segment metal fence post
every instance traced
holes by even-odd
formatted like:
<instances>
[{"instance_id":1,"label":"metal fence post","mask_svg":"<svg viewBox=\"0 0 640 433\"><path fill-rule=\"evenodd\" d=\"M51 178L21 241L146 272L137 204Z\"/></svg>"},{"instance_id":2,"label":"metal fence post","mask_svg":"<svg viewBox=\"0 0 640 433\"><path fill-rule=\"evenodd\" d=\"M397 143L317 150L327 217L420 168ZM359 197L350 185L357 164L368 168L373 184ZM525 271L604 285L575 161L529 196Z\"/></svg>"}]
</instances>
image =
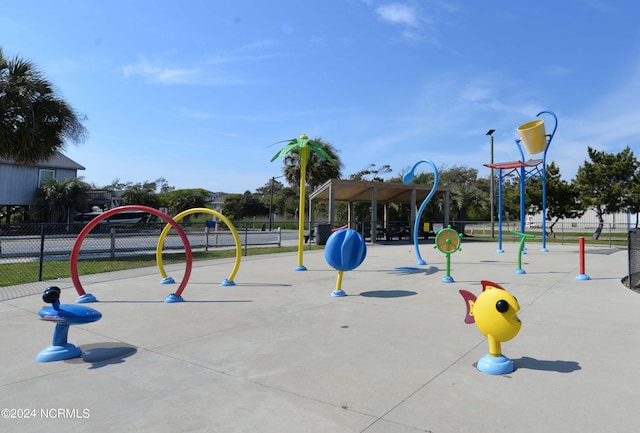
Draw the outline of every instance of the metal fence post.
<instances>
[{"instance_id":1,"label":"metal fence post","mask_svg":"<svg viewBox=\"0 0 640 433\"><path fill-rule=\"evenodd\" d=\"M245 224L245 251L244 255L247 256L248 254L248 227L246 223Z\"/></svg>"},{"instance_id":2,"label":"metal fence post","mask_svg":"<svg viewBox=\"0 0 640 433\"><path fill-rule=\"evenodd\" d=\"M612 225L613 224L609 223L609 246L611 249L612 245Z\"/></svg>"},{"instance_id":3,"label":"metal fence post","mask_svg":"<svg viewBox=\"0 0 640 433\"><path fill-rule=\"evenodd\" d=\"M39 266L38 281L42 281L43 272L44 250L45 235L44 224L40 224L40 245L39 262Z\"/></svg>"},{"instance_id":4,"label":"metal fence post","mask_svg":"<svg viewBox=\"0 0 640 433\"><path fill-rule=\"evenodd\" d=\"M110 253L111 259L115 259L115 241L116 231L115 227L110 227L110 236L111 244Z\"/></svg>"}]
</instances>

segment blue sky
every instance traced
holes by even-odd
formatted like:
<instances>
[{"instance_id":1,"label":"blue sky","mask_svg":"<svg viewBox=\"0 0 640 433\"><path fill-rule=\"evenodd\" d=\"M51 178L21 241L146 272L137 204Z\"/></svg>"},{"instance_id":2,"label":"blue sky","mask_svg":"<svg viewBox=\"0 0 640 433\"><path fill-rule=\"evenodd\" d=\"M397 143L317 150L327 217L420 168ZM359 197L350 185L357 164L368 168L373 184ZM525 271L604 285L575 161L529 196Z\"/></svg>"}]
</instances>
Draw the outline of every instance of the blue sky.
<instances>
[{"instance_id":1,"label":"blue sky","mask_svg":"<svg viewBox=\"0 0 640 433\"><path fill-rule=\"evenodd\" d=\"M159 0L61 1L3 1L0 17L0 45L8 57L18 55L35 63L69 103L86 118L89 140L78 146L68 144L65 154L87 168L80 175L100 187L116 179L135 183L162 177L177 188L200 188L234 193L254 190L282 173L282 162L269 160L283 145L268 145L303 134L330 142L340 151L346 177L371 165L390 164L396 176L420 159L430 159L439 167L465 166L479 169L479 176L489 176L490 141L485 132L494 128L494 161L518 160L516 128L546 109L558 115L558 129L547 156L556 163L568 181L587 157L587 146L614 153L629 145L640 157L640 3L624 0L541 0L536 2L439 0L233 0ZM548 133L553 119L543 114Z\"/></svg>"}]
</instances>

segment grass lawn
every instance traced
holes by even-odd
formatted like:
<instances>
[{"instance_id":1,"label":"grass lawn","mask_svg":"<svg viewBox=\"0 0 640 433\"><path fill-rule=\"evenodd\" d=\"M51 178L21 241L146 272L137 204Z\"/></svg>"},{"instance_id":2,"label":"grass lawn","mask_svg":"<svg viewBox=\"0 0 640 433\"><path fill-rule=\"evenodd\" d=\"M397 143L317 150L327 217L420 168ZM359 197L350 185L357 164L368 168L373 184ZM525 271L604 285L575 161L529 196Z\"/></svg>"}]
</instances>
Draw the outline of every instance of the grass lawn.
<instances>
[{"instance_id":1,"label":"grass lawn","mask_svg":"<svg viewBox=\"0 0 640 433\"><path fill-rule=\"evenodd\" d=\"M157 266L155 254L136 256L127 256L114 259L109 258L85 260L78 260L78 275L85 275L153 266ZM0 265L2 276L0 280L0 287L36 282L38 281L40 263L36 262L18 262L16 263L7 263ZM70 278L69 261L45 261L42 267L42 280L51 280L59 278ZM234 257L236 252L233 248L224 250L204 251L196 251L192 253L194 261L200 261ZM253 248L245 250L248 256L290 252L297 251L297 246L286 246L282 247L269 247ZM162 264L185 263L185 253L163 254ZM320 246L306 246L304 250L324 249Z\"/></svg>"},{"instance_id":2,"label":"grass lawn","mask_svg":"<svg viewBox=\"0 0 640 433\"><path fill-rule=\"evenodd\" d=\"M85 260L80 260L78 264L78 275L85 275L153 266L157 266L155 254L137 256L127 256L114 259L109 258ZM18 262L1 264L0 269L2 276L0 280L0 287L37 282L40 264L36 262ZM591 232L571 232L569 236L566 232L563 240L561 233L556 233L556 238L547 237L547 243L577 243L579 237L585 237L585 245L620 246L627 247L627 233L613 232L610 241L608 232L603 232L599 240L593 241ZM59 278L70 278L69 261L45 261L42 268L42 280L53 280ZM227 249L223 250L193 251L193 261L215 260L213 259L235 257L235 249ZM297 251L297 246L285 246L283 247L270 247L252 248L245 251L247 255L258 255L291 252ZM185 253L163 254L163 264L183 263L185 259ZM497 242L498 238L479 236L465 236L462 242ZM527 240L527 245L534 243L541 243L541 231L534 230L527 233L535 234L535 238ZM503 242L508 242L518 237L506 231L503 235ZM324 249L324 246L307 245L304 250Z\"/></svg>"}]
</instances>

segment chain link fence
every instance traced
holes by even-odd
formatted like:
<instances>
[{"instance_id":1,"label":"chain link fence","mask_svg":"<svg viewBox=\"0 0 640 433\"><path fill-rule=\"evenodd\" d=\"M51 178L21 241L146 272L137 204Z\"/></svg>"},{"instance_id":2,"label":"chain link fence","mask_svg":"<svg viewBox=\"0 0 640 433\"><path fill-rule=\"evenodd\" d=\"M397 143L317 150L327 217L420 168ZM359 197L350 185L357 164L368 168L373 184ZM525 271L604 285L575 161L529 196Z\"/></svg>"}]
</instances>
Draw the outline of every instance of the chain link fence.
<instances>
[{"instance_id":1,"label":"chain link fence","mask_svg":"<svg viewBox=\"0 0 640 433\"><path fill-rule=\"evenodd\" d=\"M57 278L56 283L62 288L73 286L69 276L69 258L78 235L85 226L80 223L68 224L0 224L0 301L13 298L42 292L45 288L41 282ZM166 224L162 222L153 222L128 225L103 221L87 235L79 249L78 258L78 272L84 283L102 282L131 275L132 271L116 271L117 265L110 269L108 264L145 257L150 258L134 272L157 273L155 254L160 235ZM224 224L216 225L212 221L188 222L181 220L179 225L185 230L193 252L235 248L235 242L230 230ZM625 224L605 224L598 244L625 246L629 245L629 277L630 287L640 290L640 241L638 231ZM269 222L253 221L233 222L238 234L245 255L249 248L265 246L281 246L285 235L285 242L297 240L297 227L292 226L285 230L268 230ZM588 240L596 227L592 224L579 224L560 221L547 234L549 242L576 243L582 235ZM498 230L497 223L477 221L453 221L452 226L469 238L495 242ZM169 265L168 256L175 255L177 263L183 263L177 254L185 254L181 238L172 228L168 233L163 245L163 261ZM409 243L410 224L406 221L402 226L388 225L389 231L385 233L391 239ZM519 229L519 221L504 221L503 226L504 242L517 241L516 237L510 238L509 229ZM539 224L527 222L526 231L540 235L541 229ZM366 230L366 223L358 225L359 230ZM310 231L305 229L305 235L311 237Z\"/></svg>"},{"instance_id":2,"label":"chain link fence","mask_svg":"<svg viewBox=\"0 0 640 433\"><path fill-rule=\"evenodd\" d=\"M564 244L577 244L581 236L591 242L598 225L593 223L578 223L561 220L554 224L547 222L546 228L547 240ZM474 221L454 221L451 225L459 231L464 231L465 235L480 238L497 237L499 228L498 222ZM605 222L599 237L597 243L611 246L622 243L626 246L628 230L632 228L626 223L613 223ZM528 221L524 224L525 232L537 235L533 242L541 240L542 228L540 222ZM520 230L520 221L503 221L502 228L505 239L511 237L510 230ZM514 239L520 240L515 235Z\"/></svg>"},{"instance_id":3,"label":"chain link fence","mask_svg":"<svg viewBox=\"0 0 640 433\"><path fill-rule=\"evenodd\" d=\"M0 301L42 292L46 288L39 282L55 279L61 288L72 287L69 271L69 261L74 245L78 250L78 274L83 276L83 282L97 282L116 277L103 274L121 269L124 261L136 261L150 273L157 272L155 257L161 233L167 224L154 222L127 225L102 222L88 233L81 244L76 245L78 234L84 229L84 224L22 224L0 225ZM189 223L181 222L180 226L186 233L192 252L236 248L236 242L230 228L217 226L210 221ZM252 222L235 226L244 255L251 247L282 246L282 234L281 230L267 231ZM182 239L172 227L160 246L165 263L168 257L174 256L177 262L182 263L185 251Z\"/></svg>"}]
</instances>

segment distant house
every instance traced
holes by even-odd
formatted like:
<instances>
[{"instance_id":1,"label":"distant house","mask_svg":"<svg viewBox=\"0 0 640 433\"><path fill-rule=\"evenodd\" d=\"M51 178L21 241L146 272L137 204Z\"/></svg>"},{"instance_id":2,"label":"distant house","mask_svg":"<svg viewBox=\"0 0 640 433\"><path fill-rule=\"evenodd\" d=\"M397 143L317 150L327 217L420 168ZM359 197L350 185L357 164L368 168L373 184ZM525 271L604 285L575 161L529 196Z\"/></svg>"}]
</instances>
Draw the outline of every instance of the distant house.
<instances>
[{"instance_id":1,"label":"distant house","mask_svg":"<svg viewBox=\"0 0 640 433\"><path fill-rule=\"evenodd\" d=\"M218 212L222 212L222 208L225 202L224 193L218 192L209 192L209 195L207 199L207 204L214 210Z\"/></svg>"},{"instance_id":2,"label":"distant house","mask_svg":"<svg viewBox=\"0 0 640 433\"><path fill-rule=\"evenodd\" d=\"M17 165L12 161L0 158L0 223L4 222L9 223L11 214L17 212L28 214L29 207L33 205L35 192L46 180L55 179L60 181L77 178L77 172L86 168L61 153L56 152L53 157L45 161L30 166Z\"/></svg>"}]
</instances>

